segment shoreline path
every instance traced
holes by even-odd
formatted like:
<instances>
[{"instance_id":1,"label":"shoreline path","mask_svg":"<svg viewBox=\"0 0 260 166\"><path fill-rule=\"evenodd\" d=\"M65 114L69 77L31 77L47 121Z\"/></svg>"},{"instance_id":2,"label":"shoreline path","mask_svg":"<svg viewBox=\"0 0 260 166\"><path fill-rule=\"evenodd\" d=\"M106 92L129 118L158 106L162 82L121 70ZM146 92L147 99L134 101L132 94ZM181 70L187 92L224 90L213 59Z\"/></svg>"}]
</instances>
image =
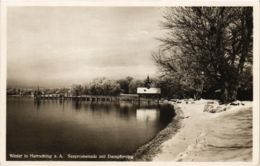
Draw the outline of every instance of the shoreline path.
<instances>
[{"instance_id":1,"label":"shoreline path","mask_svg":"<svg viewBox=\"0 0 260 166\"><path fill-rule=\"evenodd\" d=\"M160 150L152 156L152 161L221 161L252 161L252 118L252 102L243 102L245 105L235 106L228 106L225 112L215 113L203 112L204 108L208 101L204 100L196 101L192 104L181 103L179 104L174 104L175 107L179 107L182 111L184 117L181 125L182 125L178 132L169 139L162 143L159 148Z\"/></svg>"}]
</instances>

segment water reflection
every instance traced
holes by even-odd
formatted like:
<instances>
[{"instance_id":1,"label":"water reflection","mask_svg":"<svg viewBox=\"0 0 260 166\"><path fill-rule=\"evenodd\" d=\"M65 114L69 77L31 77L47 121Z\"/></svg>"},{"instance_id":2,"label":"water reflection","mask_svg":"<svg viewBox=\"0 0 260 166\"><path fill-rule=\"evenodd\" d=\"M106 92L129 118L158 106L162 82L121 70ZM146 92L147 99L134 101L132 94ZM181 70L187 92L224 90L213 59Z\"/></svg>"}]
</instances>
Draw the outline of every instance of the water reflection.
<instances>
[{"instance_id":1,"label":"water reflection","mask_svg":"<svg viewBox=\"0 0 260 166\"><path fill-rule=\"evenodd\" d=\"M174 111L170 111L172 110L172 106L168 105L158 106L156 108L152 105L141 105L143 106L133 104L133 103L128 102L112 103L95 103L97 102L91 103L82 101L78 101L58 100L60 101L52 100L45 100L39 101L41 100L35 100L34 103L35 110L40 110L43 105L60 105L64 112L65 108L71 105L73 110L80 111L80 110L85 111L83 110L87 111L91 110L93 115L103 116L102 115L103 113L108 114L112 112L118 116L125 119L134 118L135 118L139 121L145 121L143 122L152 121L157 121L157 120L168 123L169 116L170 117L175 116Z\"/></svg>"},{"instance_id":2,"label":"water reflection","mask_svg":"<svg viewBox=\"0 0 260 166\"><path fill-rule=\"evenodd\" d=\"M33 99L17 98L8 98L7 103L7 153L20 153L24 154L31 153L45 153L50 154L55 153L68 154L66 153L85 154L131 154L139 147L151 139L171 121L174 112L171 107L163 106L159 107L149 106L140 106L125 102L119 103L100 103L81 101L65 101L43 100L35 103Z\"/></svg>"},{"instance_id":3,"label":"water reflection","mask_svg":"<svg viewBox=\"0 0 260 166\"><path fill-rule=\"evenodd\" d=\"M39 100L34 100L34 105L36 108L36 110L39 110L40 109L41 101Z\"/></svg>"},{"instance_id":4,"label":"water reflection","mask_svg":"<svg viewBox=\"0 0 260 166\"><path fill-rule=\"evenodd\" d=\"M76 110L80 110L82 106L83 105L79 102L81 101L76 101L78 100L74 101L73 102L73 106L75 109Z\"/></svg>"},{"instance_id":5,"label":"water reflection","mask_svg":"<svg viewBox=\"0 0 260 166\"><path fill-rule=\"evenodd\" d=\"M158 110L154 109L143 109L139 108L138 110L137 108L136 115L136 119L140 121L154 121L158 120L160 113Z\"/></svg>"}]
</instances>

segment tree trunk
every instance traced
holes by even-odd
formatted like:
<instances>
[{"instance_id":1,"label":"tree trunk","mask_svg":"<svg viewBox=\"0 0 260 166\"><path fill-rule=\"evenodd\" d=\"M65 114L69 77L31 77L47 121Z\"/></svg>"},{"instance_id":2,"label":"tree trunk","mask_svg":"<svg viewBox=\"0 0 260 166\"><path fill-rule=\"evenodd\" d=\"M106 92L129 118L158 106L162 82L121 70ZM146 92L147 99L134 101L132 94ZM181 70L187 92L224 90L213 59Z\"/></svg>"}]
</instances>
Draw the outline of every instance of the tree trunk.
<instances>
[{"instance_id":1,"label":"tree trunk","mask_svg":"<svg viewBox=\"0 0 260 166\"><path fill-rule=\"evenodd\" d=\"M230 94L229 92L230 96L230 101L233 101L237 100L237 94L239 85L237 83L235 84L233 84L231 89L230 87Z\"/></svg>"},{"instance_id":2,"label":"tree trunk","mask_svg":"<svg viewBox=\"0 0 260 166\"><path fill-rule=\"evenodd\" d=\"M237 93L239 85L237 84L231 84L227 82L224 82L222 85L221 91L221 95L220 102L222 103L226 103L231 102L237 100Z\"/></svg>"},{"instance_id":3,"label":"tree trunk","mask_svg":"<svg viewBox=\"0 0 260 166\"><path fill-rule=\"evenodd\" d=\"M228 83L227 82L223 82L222 85L221 89L221 93L220 102L223 103L227 103L229 100Z\"/></svg>"}]
</instances>

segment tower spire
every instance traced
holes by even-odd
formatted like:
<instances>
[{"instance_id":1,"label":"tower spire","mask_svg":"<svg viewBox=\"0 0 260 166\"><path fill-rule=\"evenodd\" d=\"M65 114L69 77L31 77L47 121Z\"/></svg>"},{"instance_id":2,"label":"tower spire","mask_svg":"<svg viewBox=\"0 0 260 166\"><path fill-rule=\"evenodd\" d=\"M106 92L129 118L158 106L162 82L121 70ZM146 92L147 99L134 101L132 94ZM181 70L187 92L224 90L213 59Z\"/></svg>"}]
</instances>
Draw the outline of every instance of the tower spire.
<instances>
[{"instance_id":1,"label":"tower spire","mask_svg":"<svg viewBox=\"0 0 260 166\"><path fill-rule=\"evenodd\" d=\"M148 74L146 81L145 82L145 87L147 87L149 89L151 86L151 82Z\"/></svg>"}]
</instances>

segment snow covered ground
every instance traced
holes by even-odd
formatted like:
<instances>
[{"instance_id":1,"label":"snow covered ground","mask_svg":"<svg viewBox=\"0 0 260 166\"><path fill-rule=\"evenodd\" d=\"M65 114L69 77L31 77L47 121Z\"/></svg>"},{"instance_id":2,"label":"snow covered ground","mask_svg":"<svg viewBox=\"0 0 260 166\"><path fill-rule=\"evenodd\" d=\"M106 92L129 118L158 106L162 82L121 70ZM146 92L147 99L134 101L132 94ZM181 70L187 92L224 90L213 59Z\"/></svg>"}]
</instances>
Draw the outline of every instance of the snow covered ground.
<instances>
[{"instance_id":1,"label":"snow covered ground","mask_svg":"<svg viewBox=\"0 0 260 166\"><path fill-rule=\"evenodd\" d=\"M238 105L219 105L215 100L198 100L200 101L189 102L173 103L175 107L179 107L183 112L183 119L181 129L171 138L161 144L159 153L154 156L152 160L157 161L251 161L252 159L252 102L243 102ZM223 111L215 113L205 112L205 106L210 104L212 108L218 108Z\"/></svg>"}]
</instances>

